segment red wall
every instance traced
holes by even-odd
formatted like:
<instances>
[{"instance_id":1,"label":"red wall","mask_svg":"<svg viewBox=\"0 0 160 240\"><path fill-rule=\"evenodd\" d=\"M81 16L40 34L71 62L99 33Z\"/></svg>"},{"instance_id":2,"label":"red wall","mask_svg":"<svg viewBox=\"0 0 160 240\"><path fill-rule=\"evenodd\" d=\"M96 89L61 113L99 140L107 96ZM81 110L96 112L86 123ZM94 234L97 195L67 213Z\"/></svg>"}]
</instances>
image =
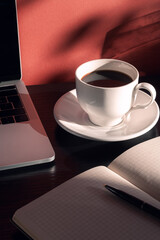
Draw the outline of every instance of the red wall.
<instances>
[{"instance_id":1,"label":"red wall","mask_svg":"<svg viewBox=\"0 0 160 240\"><path fill-rule=\"evenodd\" d=\"M74 81L74 73L76 68L82 63L89 60L99 58L119 58L130 62L135 65L142 74L159 74L160 50L160 0L141 0L137 1L123 0L44 0L17 0L19 25L20 45L21 49L22 75L23 80L27 85L38 84L42 84L53 81Z\"/></svg>"}]
</instances>

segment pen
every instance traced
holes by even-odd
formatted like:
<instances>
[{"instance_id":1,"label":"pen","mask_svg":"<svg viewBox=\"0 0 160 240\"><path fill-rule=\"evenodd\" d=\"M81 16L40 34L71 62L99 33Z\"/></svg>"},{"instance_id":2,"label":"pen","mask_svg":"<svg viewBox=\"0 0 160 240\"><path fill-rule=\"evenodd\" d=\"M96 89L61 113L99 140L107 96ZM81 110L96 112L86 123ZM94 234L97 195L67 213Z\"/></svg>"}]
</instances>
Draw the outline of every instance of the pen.
<instances>
[{"instance_id":1,"label":"pen","mask_svg":"<svg viewBox=\"0 0 160 240\"><path fill-rule=\"evenodd\" d=\"M107 189L114 194L123 199L134 205L139 208L159 218L160 218L160 209L157 208L137 198L123 191L107 185L105 185L106 190Z\"/></svg>"}]
</instances>

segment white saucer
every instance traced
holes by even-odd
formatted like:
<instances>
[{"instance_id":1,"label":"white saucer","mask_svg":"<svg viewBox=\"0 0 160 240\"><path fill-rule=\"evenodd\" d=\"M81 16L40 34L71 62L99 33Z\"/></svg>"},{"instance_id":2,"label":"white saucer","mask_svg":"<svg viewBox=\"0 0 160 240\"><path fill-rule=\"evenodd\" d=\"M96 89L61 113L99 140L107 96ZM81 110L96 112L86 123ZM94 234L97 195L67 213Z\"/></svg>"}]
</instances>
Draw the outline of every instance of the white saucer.
<instances>
[{"instance_id":1,"label":"white saucer","mask_svg":"<svg viewBox=\"0 0 160 240\"><path fill-rule=\"evenodd\" d=\"M136 110L131 112L129 120L125 123L119 125L111 129L104 127L97 126L90 122L87 114L83 111L78 102L76 94L76 89L70 91L65 94L59 99L55 105L54 110L54 116L57 122L62 128L71 133L75 135L89 139L95 140L108 141L121 141L131 139L139 136L144 134L153 128L157 122L159 118L159 108L156 102L154 100L153 104L146 109ZM141 91L139 91L137 98L137 103L144 103L149 100L150 96Z\"/></svg>"}]
</instances>

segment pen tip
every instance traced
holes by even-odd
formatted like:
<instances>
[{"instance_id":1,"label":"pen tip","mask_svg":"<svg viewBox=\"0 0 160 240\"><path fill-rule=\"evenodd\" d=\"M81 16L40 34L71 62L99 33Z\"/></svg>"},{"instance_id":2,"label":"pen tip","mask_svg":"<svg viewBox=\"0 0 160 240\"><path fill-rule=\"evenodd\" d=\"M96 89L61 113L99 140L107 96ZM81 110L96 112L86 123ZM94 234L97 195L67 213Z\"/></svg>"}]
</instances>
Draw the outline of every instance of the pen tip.
<instances>
[{"instance_id":1,"label":"pen tip","mask_svg":"<svg viewBox=\"0 0 160 240\"><path fill-rule=\"evenodd\" d=\"M105 185L105 188L109 190L113 188L112 187L108 185Z\"/></svg>"}]
</instances>

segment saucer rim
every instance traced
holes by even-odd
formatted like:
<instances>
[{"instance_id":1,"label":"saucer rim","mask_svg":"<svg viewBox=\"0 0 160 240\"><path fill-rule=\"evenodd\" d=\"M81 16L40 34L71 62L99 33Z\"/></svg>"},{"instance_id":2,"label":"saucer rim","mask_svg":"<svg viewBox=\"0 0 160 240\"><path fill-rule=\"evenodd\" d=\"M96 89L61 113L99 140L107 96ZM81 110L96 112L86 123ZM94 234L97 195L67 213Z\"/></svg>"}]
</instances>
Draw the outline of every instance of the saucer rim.
<instances>
[{"instance_id":1,"label":"saucer rim","mask_svg":"<svg viewBox=\"0 0 160 240\"><path fill-rule=\"evenodd\" d=\"M57 101L54 106L53 110L53 114L56 121L58 125L64 129L66 131L76 136L81 137L85 139L97 141L108 142L116 142L128 140L133 139L137 137L141 136L149 131L155 126L158 121L160 116L160 112L159 107L156 101L153 102L152 105L154 104L156 108L156 115L154 119L150 125L149 125L144 129L135 133L130 134L122 136L106 136L106 140L105 138L99 138L92 136L90 135L92 134L86 135L85 135L68 127L62 123L62 120L59 120L56 112L58 111L56 110L58 106L63 100L67 95L72 94L77 98L76 93L76 89L72 89L61 96ZM93 125L96 129L104 129L104 127ZM145 93L140 90L138 91L142 93L142 94L147 95L149 95Z\"/></svg>"}]
</instances>

